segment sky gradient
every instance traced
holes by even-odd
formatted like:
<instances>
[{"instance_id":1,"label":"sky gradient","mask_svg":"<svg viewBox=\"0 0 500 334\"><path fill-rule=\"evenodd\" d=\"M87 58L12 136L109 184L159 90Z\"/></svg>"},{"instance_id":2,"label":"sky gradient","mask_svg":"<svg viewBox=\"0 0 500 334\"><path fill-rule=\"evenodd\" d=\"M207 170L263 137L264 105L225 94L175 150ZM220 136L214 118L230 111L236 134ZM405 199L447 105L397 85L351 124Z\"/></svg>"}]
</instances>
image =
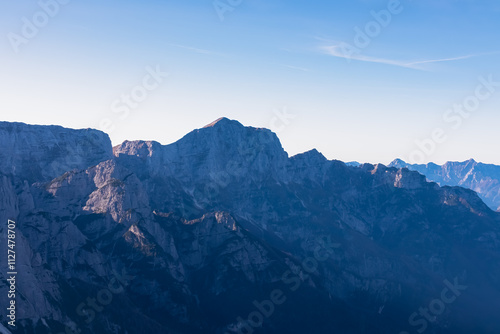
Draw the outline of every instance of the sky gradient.
<instances>
[{"instance_id":1,"label":"sky gradient","mask_svg":"<svg viewBox=\"0 0 500 334\"><path fill-rule=\"evenodd\" d=\"M483 162L500 164L496 145L500 140L500 65L500 19L500 4L497 0L389 1L348 0L308 2L304 1L266 0L219 1L215 7L213 1L69 1L44 0L38 1L5 1L0 4L0 66L2 79L0 83L1 120L107 130L115 146L124 140L146 139L168 144L222 116L238 120L246 125L270 128L277 132L286 151L292 155L316 148L329 159L388 163L395 158L420 162L476 159ZM27 28L31 23L36 32Z\"/></svg>"}]
</instances>

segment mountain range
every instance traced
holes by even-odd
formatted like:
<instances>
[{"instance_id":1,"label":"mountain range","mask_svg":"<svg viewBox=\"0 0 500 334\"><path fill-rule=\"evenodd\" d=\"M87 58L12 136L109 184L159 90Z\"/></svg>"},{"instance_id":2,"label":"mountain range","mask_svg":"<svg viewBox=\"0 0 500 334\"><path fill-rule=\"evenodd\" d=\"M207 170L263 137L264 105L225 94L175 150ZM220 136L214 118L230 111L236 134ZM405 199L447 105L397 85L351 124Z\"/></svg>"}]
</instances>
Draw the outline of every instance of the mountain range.
<instances>
[{"instance_id":1,"label":"mountain range","mask_svg":"<svg viewBox=\"0 0 500 334\"><path fill-rule=\"evenodd\" d=\"M389 164L390 167L405 168L416 171L426 176L429 181L435 182L441 185L455 186L459 186L471 189L477 192L483 201L491 208L496 211L500 211L500 166L489 164L480 163L472 159L462 162L448 162L442 165L438 165L433 163L425 164L409 164L399 159L397 159Z\"/></svg>"},{"instance_id":2,"label":"mountain range","mask_svg":"<svg viewBox=\"0 0 500 334\"><path fill-rule=\"evenodd\" d=\"M75 130L59 127L0 122L0 253L7 254L7 220L16 221L17 311L15 332L9 324L7 305L0 305L0 333L217 333L368 333L373 334L406 333L498 333L500 329L500 214L490 209L474 190L427 181L432 178L406 168L366 164L355 167L336 160L327 160L317 149L290 157L271 130L246 126L223 117L167 146L153 141L127 141L113 148L107 134L96 130ZM0 297L8 294L7 256L0 256Z\"/></svg>"}]
</instances>

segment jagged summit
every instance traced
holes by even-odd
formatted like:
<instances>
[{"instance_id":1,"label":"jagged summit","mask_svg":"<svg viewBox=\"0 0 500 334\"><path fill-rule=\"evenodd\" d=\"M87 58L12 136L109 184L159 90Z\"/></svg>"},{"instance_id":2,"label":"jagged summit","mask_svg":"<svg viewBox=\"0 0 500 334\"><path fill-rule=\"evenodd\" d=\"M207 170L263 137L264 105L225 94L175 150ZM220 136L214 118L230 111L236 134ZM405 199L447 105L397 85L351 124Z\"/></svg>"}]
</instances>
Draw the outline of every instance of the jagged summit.
<instances>
[{"instance_id":1,"label":"jagged summit","mask_svg":"<svg viewBox=\"0 0 500 334\"><path fill-rule=\"evenodd\" d=\"M406 162L399 158L397 158L393 160L389 165L390 166L396 166L400 164L406 164Z\"/></svg>"},{"instance_id":2,"label":"jagged summit","mask_svg":"<svg viewBox=\"0 0 500 334\"><path fill-rule=\"evenodd\" d=\"M228 168L231 173L245 173L261 179L272 175L277 177L288 162L288 155L284 150L278 137L271 130L246 126L237 121L223 117L202 128L193 130L177 141L168 145L162 145L149 142L126 142L114 148L115 155L118 159L125 160L129 163L134 164L129 158L133 156L143 159L148 157L150 172L156 175L163 175L190 180L203 179L207 174L228 173Z\"/></svg>"},{"instance_id":3,"label":"jagged summit","mask_svg":"<svg viewBox=\"0 0 500 334\"><path fill-rule=\"evenodd\" d=\"M290 158L295 159L306 159L318 161L327 161L328 159L320 152L315 148L308 151L301 153L298 154Z\"/></svg>"},{"instance_id":4,"label":"jagged summit","mask_svg":"<svg viewBox=\"0 0 500 334\"><path fill-rule=\"evenodd\" d=\"M204 126L203 129L218 126L222 126L230 124L238 124L242 126L239 122L235 120L230 120L229 118L223 117L221 117L216 120Z\"/></svg>"},{"instance_id":5,"label":"jagged summit","mask_svg":"<svg viewBox=\"0 0 500 334\"><path fill-rule=\"evenodd\" d=\"M465 165L470 163L473 164L478 164L478 163L475 159L471 158L467 160L463 161L448 161L442 165L437 164L432 162L430 162L426 164L414 164L408 163L403 160L399 158L392 160L392 162L388 165L390 166L397 167L401 168L409 165L416 166L423 166L440 167L448 165Z\"/></svg>"}]
</instances>

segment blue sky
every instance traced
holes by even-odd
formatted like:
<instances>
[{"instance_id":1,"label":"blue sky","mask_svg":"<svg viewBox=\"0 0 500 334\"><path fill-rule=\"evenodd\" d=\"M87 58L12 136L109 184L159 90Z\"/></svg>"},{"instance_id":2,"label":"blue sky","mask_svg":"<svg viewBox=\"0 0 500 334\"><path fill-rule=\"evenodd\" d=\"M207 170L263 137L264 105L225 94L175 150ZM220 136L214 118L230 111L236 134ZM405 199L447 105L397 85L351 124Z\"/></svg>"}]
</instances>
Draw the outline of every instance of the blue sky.
<instances>
[{"instance_id":1,"label":"blue sky","mask_svg":"<svg viewBox=\"0 0 500 334\"><path fill-rule=\"evenodd\" d=\"M398 157L416 162L476 159L481 161L500 164L496 146L500 138L500 86L494 86L490 93L478 78L500 83L500 39L500 3L496 1L449 0L389 1L347 0L333 1L219 0L218 7L228 9L221 17L210 0L174 1L66 1L44 21L43 5L57 0L5 2L0 3L0 95L2 120L41 124L56 124L76 128L99 128L109 130L114 145L126 139L152 139L167 144L221 116L237 119L245 125L271 128L276 131L290 156L316 147L330 159L388 163ZM124 106L121 98L142 86L150 71L157 68L169 74L125 111L117 112L116 106ZM459 121L446 111L457 105L472 101L478 89L486 96ZM27 20L39 31L33 36L25 36ZM346 60L346 46L357 48ZM436 140L431 136L437 130L446 140ZM369 35L359 38L359 31Z\"/></svg>"}]
</instances>

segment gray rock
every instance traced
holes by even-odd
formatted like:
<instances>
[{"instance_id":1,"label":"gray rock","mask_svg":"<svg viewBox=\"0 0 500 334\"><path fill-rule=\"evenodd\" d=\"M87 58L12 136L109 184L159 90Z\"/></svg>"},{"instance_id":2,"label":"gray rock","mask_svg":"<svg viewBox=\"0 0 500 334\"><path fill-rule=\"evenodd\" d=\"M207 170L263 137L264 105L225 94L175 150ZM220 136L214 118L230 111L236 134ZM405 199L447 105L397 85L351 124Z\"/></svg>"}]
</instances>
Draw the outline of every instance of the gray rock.
<instances>
[{"instance_id":1,"label":"gray rock","mask_svg":"<svg viewBox=\"0 0 500 334\"><path fill-rule=\"evenodd\" d=\"M452 186L459 186L468 188L478 193L482 200L493 210L500 211L500 166L489 164L479 163L472 159L462 162L448 162L443 165L438 165L433 163L425 164L409 164L397 158L389 165L398 168L407 168L418 172L426 176L428 180L435 182L443 186L447 185Z\"/></svg>"},{"instance_id":2,"label":"gray rock","mask_svg":"<svg viewBox=\"0 0 500 334\"><path fill-rule=\"evenodd\" d=\"M169 145L143 141L125 142L111 150L107 136L97 131L82 131L4 123L1 141L11 147L0 170L0 222L10 219L17 221L19 327L26 333L55 333L79 330L86 333L236 333L247 326L244 321L278 290L287 301L275 306L258 330L262 333L384 333L416 330L408 322L408 316L441 295L444 280L457 280L468 286L462 297L434 321L428 333L486 333L499 331L496 312L500 298L500 217L484 204L474 191L458 187L441 187L413 170L367 164L355 167L327 159L315 149L289 158L275 134L265 129L246 127L237 122L223 118ZM101 300L97 311L88 305L89 299ZM5 245L5 223L0 224L1 245ZM54 151L74 154L71 162ZM0 308L1 323L5 326L6 308ZM0 296L8 290L2 275ZM5 268L6 257L0 257L0 267ZM107 306L104 294L112 296Z\"/></svg>"}]
</instances>

